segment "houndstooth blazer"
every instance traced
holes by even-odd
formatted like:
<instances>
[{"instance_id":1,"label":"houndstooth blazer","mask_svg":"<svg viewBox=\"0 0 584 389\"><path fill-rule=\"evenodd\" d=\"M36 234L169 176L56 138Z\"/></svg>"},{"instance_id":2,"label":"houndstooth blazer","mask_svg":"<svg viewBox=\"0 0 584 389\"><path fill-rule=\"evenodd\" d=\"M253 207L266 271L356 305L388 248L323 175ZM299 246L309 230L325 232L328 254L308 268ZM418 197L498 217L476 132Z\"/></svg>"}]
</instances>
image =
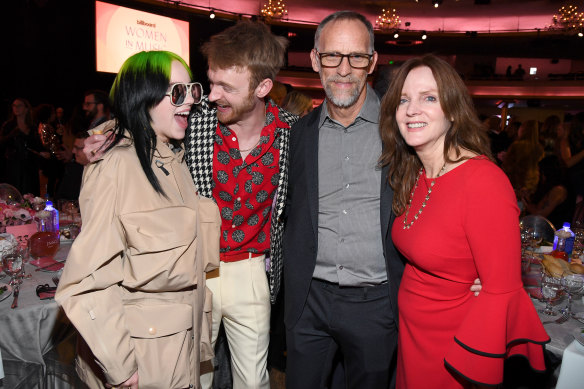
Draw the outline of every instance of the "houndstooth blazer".
<instances>
[{"instance_id":1,"label":"houndstooth blazer","mask_svg":"<svg viewBox=\"0 0 584 389\"><path fill-rule=\"evenodd\" d=\"M205 96L202 102L196 107L189 117L189 128L185 137L186 161L195 184L201 196L212 198L212 191L214 187L213 174L213 157L215 136L218 123L215 109L210 107L208 97ZM276 136L279 140L280 155L279 160L279 167L280 175L277 188L275 206L272 210L270 233L270 256L269 281L271 302L274 303L280 287L283 266L282 257L282 247L283 223L281 219L285 204L288 183L289 149L290 130L286 128L276 128ZM291 126L297 121L298 117L280 108L279 119Z\"/></svg>"}]
</instances>

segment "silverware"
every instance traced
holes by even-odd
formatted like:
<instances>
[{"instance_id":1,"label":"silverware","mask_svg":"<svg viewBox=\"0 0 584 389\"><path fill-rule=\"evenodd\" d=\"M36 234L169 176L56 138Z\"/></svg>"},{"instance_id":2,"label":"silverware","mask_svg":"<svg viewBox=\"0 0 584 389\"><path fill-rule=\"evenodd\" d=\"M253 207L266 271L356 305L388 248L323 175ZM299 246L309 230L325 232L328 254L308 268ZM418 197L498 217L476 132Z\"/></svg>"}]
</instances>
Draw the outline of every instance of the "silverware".
<instances>
[{"instance_id":1,"label":"silverware","mask_svg":"<svg viewBox=\"0 0 584 389\"><path fill-rule=\"evenodd\" d=\"M14 288L13 296L14 296L13 302L11 306L11 309L17 308L18 304L19 289L19 285L16 285Z\"/></svg>"},{"instance_id":2,"label":"silverware","mask_svg":"<svg viewBox=\"0 0 584 389\"><path fill-rule=\"evenodd\" d=\"M552 324L550 323L562 324L568 320L570 316L570 315L566 313L562 313L562 315L556 319L542 322L542 324Z\"/></svg>"}]
</instances>

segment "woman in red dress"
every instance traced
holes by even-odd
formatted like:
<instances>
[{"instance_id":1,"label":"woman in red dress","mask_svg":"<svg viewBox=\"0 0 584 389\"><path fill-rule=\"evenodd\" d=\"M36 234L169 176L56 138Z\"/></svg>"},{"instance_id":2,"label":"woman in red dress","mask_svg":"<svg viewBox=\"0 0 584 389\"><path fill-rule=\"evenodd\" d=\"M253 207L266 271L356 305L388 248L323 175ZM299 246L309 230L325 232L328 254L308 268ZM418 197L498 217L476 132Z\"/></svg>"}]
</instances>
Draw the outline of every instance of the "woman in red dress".
<instances>
[{"instance_id":1,"label":"woman in red dress","mask_svg":"<svg viewBox=\"0 0 584 389\"><path fill-rule=\"evenodd\" d=\"M392 208L397 216L392 228L392 237L396 246L408 260L400 287L399 298L398 388L427 388L429 383L436 388L463 388L475 385L496 385L502 382L504 358L516 354L525 355L535 370L545 370L543 346L549 339L529 298L523 289L520 274L520 257L519 214L513 190L505 174L491 161L488 140L474 111L472 101L462 80L450 65L435 56L429 55L407 61L398 71L381 105L381 130L384 147L381 163L390 165L389 180L394 192ZM477 276L482 281L482 291L477 297L467 291Z\"/></svg>"}]
</instances>

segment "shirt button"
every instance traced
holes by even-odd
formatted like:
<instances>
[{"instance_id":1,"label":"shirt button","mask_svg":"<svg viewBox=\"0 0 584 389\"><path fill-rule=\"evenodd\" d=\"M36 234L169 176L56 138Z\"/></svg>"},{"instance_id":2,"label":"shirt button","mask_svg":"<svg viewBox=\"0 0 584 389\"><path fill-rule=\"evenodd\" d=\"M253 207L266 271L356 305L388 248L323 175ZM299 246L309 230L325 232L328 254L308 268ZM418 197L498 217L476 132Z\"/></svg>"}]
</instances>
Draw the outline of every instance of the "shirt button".
<instances>
[{"instance_id":1,"label":"shirt button","mask_svg":"<svg viewBox=\"0 0 584 389\"><path fill-rule=\"evenodd\" d=\"M232 141L236 141L237 138L234 136L233 138L232 136Z\"/></svg>"},{"instance_id":2,"label":"shirt button","mask_svg":"<svg viewBox=\"0 0 584 389\"><path fill-rule=\"evenodd\" d=\"M234 224L230 227L235 228L236 226Z\"/></svg>"},{"instance_id":3,"label":"shirt button","mask_svg":"<svg viewBox=\"0 0 584 389\"><path fill-rule=\"evenodd\" d=\"M237 197L237 201L241 201L241 197Z\"/></svg>"},{"instance_id":4,"label":"shirt button","mask_svg":"<svg viewBox=\"0 0 584 389\"><path fill-rule=\"evenodd\" d=\"M343 265L340 265L339 268L339 270L343 270L344 269Z\"/></svg>"},{"instance_id":5,"label":"shirt button","mask_svg":"<svg viewBox=\"0 0 584 389\"><path fill-rule=\"evenodd\" d=\"M349 160L350 159L348 155L346 155L345 158L345 160Z\"/></svg>"},{"instance_id":6,"label":"shirt button","mask_svg":"<svg viewBox=\"0 0 584 389\"><path fill-rule=\"evenodd\" d=\"M155 335L157 332L156 328L152 327L151 326L148 330L149 334L151 335Z\"/></svg>"},{"instance_id":7,"label":"shirt button","mask_svg":"<svg viewBox=\"0 0 584 389\"><path fill-rule=\"evenodd\" d=\"M342 210L342 213L346 215L348 213L347 210Z\"/></svg>"}]
</instances>

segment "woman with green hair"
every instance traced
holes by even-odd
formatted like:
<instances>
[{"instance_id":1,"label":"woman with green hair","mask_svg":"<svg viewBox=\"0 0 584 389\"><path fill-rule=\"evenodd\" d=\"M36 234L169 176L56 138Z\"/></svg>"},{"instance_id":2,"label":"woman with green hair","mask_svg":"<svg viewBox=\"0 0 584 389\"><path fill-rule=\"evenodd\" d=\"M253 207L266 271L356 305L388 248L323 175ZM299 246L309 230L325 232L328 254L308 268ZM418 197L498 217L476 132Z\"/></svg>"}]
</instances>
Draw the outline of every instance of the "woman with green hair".
<instances>
[{"instance_id":1,"label":"woman with green hair","mask_svg":"<svg viewBox=\"0 0 584 389\"><path fill-rule=\"evenodd\" d=\"M187 126L187 119L192 106L202 100L201 84L191 82L192 75L184 60L172 53L163 51L139 52L126 60L116 78L110 93L115 120L108 121L92 131L103 132L111 139L102 156L85 168L80 198L83 228L72 247L55 297L82 337L78 345L77 370L82 380L91 388L115 387L130 388L186 388L199 386L199 358L209 357L210 348L200 345L201 333L208 333L208 319L203 314L206 299L204 272L214 269L218 264L220 219L217 206L209 200L199 197L185 163L182 142Z\"/></svg>"}]
</instances>

